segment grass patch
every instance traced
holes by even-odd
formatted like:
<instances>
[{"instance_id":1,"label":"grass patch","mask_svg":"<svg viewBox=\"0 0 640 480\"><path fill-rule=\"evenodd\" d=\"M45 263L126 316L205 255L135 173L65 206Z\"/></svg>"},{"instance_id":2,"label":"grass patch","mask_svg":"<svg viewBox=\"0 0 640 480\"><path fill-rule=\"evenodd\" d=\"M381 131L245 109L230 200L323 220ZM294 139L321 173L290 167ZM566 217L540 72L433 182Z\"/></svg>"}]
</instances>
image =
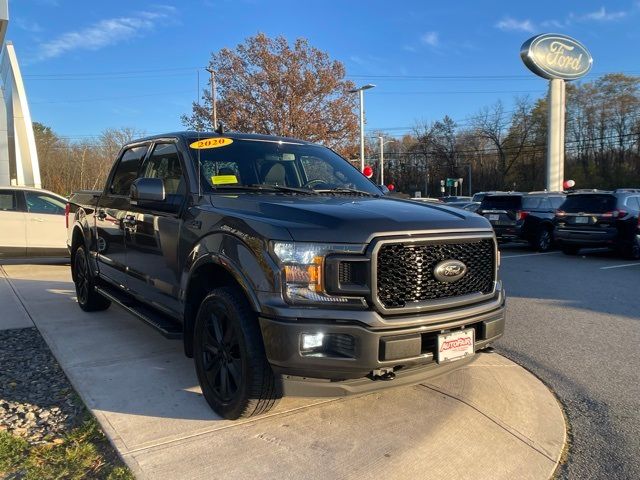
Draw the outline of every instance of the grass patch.
<instances>
[{"instance_id":1,"label":"grass patch","mask_svg":"<svg viewBox=\"0 0 640 480\"><path fill-rule=\"evenodd\" d=\"M89 416L81 426L74 429L55 443L31 445L26 441L5 432L0 432L0 477L8 479L17 478L28 480L78 480L85 479L108 480L133 480L133 475L121 462L93 417Z\"/></svg>"}]
</instances>

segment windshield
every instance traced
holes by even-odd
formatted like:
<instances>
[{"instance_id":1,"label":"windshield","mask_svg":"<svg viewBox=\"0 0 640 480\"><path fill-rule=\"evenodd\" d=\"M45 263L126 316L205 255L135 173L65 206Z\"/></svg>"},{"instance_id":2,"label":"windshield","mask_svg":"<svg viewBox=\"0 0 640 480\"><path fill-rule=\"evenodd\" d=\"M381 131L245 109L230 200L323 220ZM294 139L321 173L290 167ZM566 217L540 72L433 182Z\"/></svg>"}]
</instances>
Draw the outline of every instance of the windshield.
<instances>
[{"instance_id":1,"label":"windshield","mask_svg":"<svg viewBox=\"0 0 640 480\"><path fill-rule=\"evenodd\" d=\"M505 210L518 210L521 208L521 204L522 196L516 195L488 195L482 200L480 208L484 210L488 209Z\"/></svg>"},{"instance_id":2,"label":"windshield","mask_svg":"<svg viewBox=\"0 0 640 480\"><path fill-rule=\"evenodd\" d=\"M193 159L200 162L202 175L213 189L220 190L251 188L274 189L292 192L296 189L312 192L357 190L372 195L381 195L381 191L370 181L348 162L328 148L317 145L302 144L248 139L233 139L218 137L209 139L192 138L189 142ZM215 141L215 147L210 147L205 143L209 140Z\"/></svg>"},{"instance_id":3,"label":"windshield","mask_svg":"<svg viewBox=\"0 0 640 480\"><path fill-rule=\"evenodd\" d=\"M615 196L606 194L575 194L567 196L565 202L561 205L560 209L566 212L573 213L578 213L582 212L587 213L604 213L615 209L616 201Z\"/></svg>"}]
</instances>

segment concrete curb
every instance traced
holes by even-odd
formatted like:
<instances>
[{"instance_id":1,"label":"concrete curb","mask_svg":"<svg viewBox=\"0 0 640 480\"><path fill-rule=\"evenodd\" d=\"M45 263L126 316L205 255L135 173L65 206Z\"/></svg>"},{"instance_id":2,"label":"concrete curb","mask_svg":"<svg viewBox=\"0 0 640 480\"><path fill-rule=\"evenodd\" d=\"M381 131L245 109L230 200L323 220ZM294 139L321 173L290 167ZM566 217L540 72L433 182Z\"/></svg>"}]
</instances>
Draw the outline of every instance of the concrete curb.
<instances>
[{"instance_id":1,"label":"concrete curb","mask_svg":"<svg viewBox=\"0 0 640 480\"><path fill-rule=\"evenodd\" d=\"M229 422L216 417L201 397L191 361L183 356L179 342L167 341L116 307L98 314L85 314L75 304L68 266L4 265L8 278L72 383L116 447L138 478L168 479L185 478L330 478L438 478L549 479L556 469L566 442L566 426L560 403L541 381L518 365L497 354L482 354L472 363L452 373L415 386L402 387L346 399L309 399L288 397L269 415L239 422Z\"/></svg>"}]
</instances>

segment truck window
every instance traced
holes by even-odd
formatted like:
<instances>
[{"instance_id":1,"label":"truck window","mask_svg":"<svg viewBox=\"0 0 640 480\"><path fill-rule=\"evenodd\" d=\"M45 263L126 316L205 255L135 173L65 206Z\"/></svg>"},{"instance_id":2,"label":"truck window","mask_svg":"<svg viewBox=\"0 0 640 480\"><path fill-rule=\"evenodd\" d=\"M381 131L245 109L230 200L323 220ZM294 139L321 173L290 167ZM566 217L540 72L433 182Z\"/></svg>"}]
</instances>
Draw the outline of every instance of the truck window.
<instances>
[{"instance_id":1,"label":"truck window","mask_svg":"<svg viewBox=\"0 0 640 480\"><path fill-rule=\"evenodd\" d=\"M110 192L115 195L122 195L129 196L131 184L136 179L140 164L148 149L147 145L130 148L124 152L117 166L111 183Z\"/></svg>"},{"instance_id":2,"label":"truck window","mask_svg":"<svg viewBox=\"0 0 640 480\"><path fill-rule=\"evenodd\" d=\"M179 155L175 144L157 144L152 153L146 162L140 177L149 178L159 178L163 180L165 188L166 195L184 195L186 186L182 172Z\"/></svg>"}]
</instances>

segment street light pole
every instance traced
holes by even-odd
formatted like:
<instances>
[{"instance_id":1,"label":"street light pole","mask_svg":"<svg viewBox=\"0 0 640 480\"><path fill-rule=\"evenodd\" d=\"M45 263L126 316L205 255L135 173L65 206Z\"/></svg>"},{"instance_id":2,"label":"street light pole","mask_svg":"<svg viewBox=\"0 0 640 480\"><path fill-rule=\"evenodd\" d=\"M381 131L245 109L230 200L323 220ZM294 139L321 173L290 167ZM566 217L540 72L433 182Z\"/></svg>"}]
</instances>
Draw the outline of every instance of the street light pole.
<instances>
[{"instance_id":1,"label":"street light pole","mask_svg":"<svg viewBox=\"0 0 640 480\"><path fill-rule=\"evenodd\" d=\"M213 69L208 68L206 69L210 74L211 97L212 101L212 113L213 129L215 130L217 127L217 121L216 98L216 93L215 74Z\"/></svg>"},{"instance_id":2,"label":"street light pole","mask_svg":"<svg viewBox=\"0 0 640 480\"><path fill-rule=\"evenodd\" d=\"M376 86L372 84L367 84L355 89L349 90L349 93L359 93L360 113L360 171L362 172L364 168L365 153L364 142L364 90L370 89Z\"/></svg>"},{"instance_id":3,"label":"street light pole","mask_svg":"<svg viewBox=\"0 0 640 480\"><path fill-rule=\"evenodd\" d=\"M380 184L384 186L384 146L385 144L394 142L397 141L393 139L385 142L383 136L379 134L380 148Z\"/></svg>"}]
</instances>

